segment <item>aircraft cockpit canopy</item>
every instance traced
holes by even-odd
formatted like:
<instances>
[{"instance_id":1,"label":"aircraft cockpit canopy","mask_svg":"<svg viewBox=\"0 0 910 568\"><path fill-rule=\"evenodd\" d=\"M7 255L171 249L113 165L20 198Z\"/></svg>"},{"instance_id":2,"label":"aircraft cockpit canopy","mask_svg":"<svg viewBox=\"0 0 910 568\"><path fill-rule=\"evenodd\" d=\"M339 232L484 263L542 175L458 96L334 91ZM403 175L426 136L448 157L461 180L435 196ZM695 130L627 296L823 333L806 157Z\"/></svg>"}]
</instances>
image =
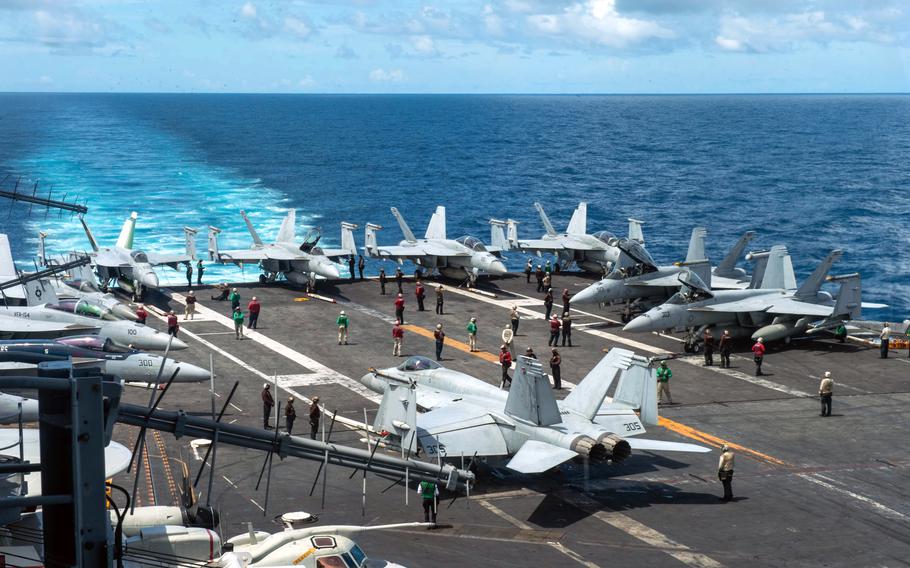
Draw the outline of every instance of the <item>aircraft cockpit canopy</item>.
<instances>
[{"instance_id":1,"label":"aircraft cockpit canopy","mask_svg":"<svg viewBox=\"0 0 910 568\"><path fill-rule=\"evenodd\" d=\"M476 252L486 252L486 248L480 240L472 236L465 235L455 240L457 242L471 249Z\"/></svg>"},{"instance_id":2,"label":"aircraft cockpit canopy","mask_svg":"<svg viewBox=\"0 0 910 568\"><path fill-rule=\"evenodd\" d=\"M693 303L713 297L708 287L700 277L690 270L686 270L678 274L678 279L683 286L680 291L673 295L667 302L671 304L684 304Z\"/></svg>"},{"instance_id":3,"label":"aircraft cockpit canopy","mask_svg":"<svg viewBox=\"0 0 910 568\"><path fill-rule=\"evenodd\" d=\"M83 336L66 337L56 340L60 343L86 349L111 353L121 353L133 351L128 348L118 346L112 342L109 338L103 338L96 335Z\"/></svg>"},{"instance_id":4,"label":"aircraft cockpit canopy","mask_svg":"<svg viewBox=\"0 0 910 568\"><path fill-rule=\"evenodd\" d=\"M422 356L411 356L398 367L399 370L406 371L418 371L436 369L441 368L441 365L434 361Z\"/></svg>"},{"instance_id":5,"label":"aircraft cockpit canopy","mask_svg":"<svg viewBox=\"0 0 910 568\"><path fill-rule=\"evenodd\" d=\"M137 250L133 250L135 251L130 252L130 255L136 263L148 263L149 261L147 256L144 252Z\"/></svg>"},{"instance_id":6,"label":"aircraft cockpit canopy","mask_svg":"<svg viewBox=\"0 0 910 568\"><path fill-rule=\"evenodd\" d=\"M316 564L317 568L363 568L367 562L367 556L357 544L346 538L338 538L331 536L312 536L310 541L318 556Z\"/></svg>"},{"instance_id":7,"label":"aircraft cockpit canopy","mask_svg":"<svg viewBox=\"0 0 910 568\"><path fill-rule=\"evenodd\" d=\"M304 237L302 243L299 248L301 251L306 252L315 253L316 246L321 238L321 232L319 228L313 228L308 231Z\"/></svg>"},{"instance_id":8,"label":"aircraft cockpit canopy","mask_svg":"<svg viewBox=\"0 0 910 568\"><path fill-rule=\"evenodd\" d=\"M101 310L95 306L78 300L61 300L56 303L46 304L46 308L87 317L102 318Z\"/></svg>"},{"instance_id":9,"label":"aircraft cockpit canopy","mask_svg":"<svg viewBox=\"0 0 910 568\"><path fill-rule=\"evenodd\" d=\"M616 246L610 241L614 241L618 240L615 235L607 231L599 231L594 233L593 232L593 236L604 243L611 246Z\"/></svg>"}]
</instances>

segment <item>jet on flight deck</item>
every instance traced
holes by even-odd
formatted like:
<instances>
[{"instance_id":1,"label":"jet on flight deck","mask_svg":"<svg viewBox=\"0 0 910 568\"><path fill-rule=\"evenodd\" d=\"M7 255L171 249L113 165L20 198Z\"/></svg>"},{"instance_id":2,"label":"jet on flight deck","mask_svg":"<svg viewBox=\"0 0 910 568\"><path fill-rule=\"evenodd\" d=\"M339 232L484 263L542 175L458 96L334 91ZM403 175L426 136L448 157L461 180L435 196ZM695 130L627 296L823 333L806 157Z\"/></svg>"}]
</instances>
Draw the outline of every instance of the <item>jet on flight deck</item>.
<instances>
[{"instance_id":1,"label":"jet on flight deck","mask_svg":"<svg viewBox=\"0 0 910 568\"><path fill-rule=\"evenodd\" d=\"M240 266L249 263L257 263L263 272L260 278L261 283L272 282L282 273L290 283L302 286L312 284L316 278L338 279L344 267L331 259L341 257L352 257L357 255L352 231L358 226L345 222L341 222L341 249L327 249L316 246L321 237L319 229L311 229L304 238L302 244L297 245L295 223L296 211L291 208L283 220L274 243L264 243L258 234L244 211L240 212L253 241L249 249L220 251L216 236L222 231L215 227L209 227L208 242L210 259L221 263L230 262Z\"/></svg>"},{"instance_id":2,"label":"jet on flight deck","mask_svg":"<svg viewBox=\"0 0 910 568\"><path fill-rule=\"evenodd\" d=\"M656 382L650 360L625 349L613 348L562 401L557 401L539 361L526 357L519 357L510 389L506 391L463 373L445 368L424 357L414 355L397 367L371 372L359 379L366 387L384 395L373 428L389 433L391 445L398 443L405 456L421 449L428 456L451 460L476 457L488 462L505 461L508 468L523 473L540 473L579 456L596 462L624 460L632 450L706 452L711 450L698 445L638 438L646 432L643 424L656 425L658 418ZM429 411L417 414L417 405ZM615 383L613 397L606 396Z\"/></svg>"},{"instance_id":3,"label":"jet on flight deck","mask_svg":"<svg viewBox=\"0 0 910 568\"><path fill-rule=\"evenodd\" d=\"M407 260L429 270L436 269L445 277L456 279L467 278L473 283L479 274L500 275L507 273L506 267L498 256L502 249L497 246L486 247L479 239L472 236L463 236L456 239L448 239L446 233L446 212L443 206L438 205L428 225L423 239L417 239L396 207L391 208L405 238L396 246L381 246L376 243L376 232L383 227L370 223L366 223L364 251L372 258L393 259L401 263ZM494 236L501 233L502 228L494 223L491 232Z\"/></svg>"}]
</instances>

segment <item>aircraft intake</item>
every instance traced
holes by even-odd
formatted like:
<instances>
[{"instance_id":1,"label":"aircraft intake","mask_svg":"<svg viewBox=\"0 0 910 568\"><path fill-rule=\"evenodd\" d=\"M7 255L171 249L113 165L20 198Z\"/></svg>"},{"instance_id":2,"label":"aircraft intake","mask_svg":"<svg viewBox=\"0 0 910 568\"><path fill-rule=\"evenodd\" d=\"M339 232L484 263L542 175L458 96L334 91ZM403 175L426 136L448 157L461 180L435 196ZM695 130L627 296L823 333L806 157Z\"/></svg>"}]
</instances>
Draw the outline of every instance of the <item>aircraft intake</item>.
<instances>
[{"instance_id":1,"label":"aircraft intake","mask_svg":"<svg viewBox=\"0 0 910 568\"><path fill-rule=\"evenodd\" d=\"M629 443L614 434L604 434L597 440L587 436L580 436L574 439L570 445L570 449L586 457L592 461L599 462L610 460L617 463L623 460L630 455L631 449Z\"/></svg>"}]
</instances>

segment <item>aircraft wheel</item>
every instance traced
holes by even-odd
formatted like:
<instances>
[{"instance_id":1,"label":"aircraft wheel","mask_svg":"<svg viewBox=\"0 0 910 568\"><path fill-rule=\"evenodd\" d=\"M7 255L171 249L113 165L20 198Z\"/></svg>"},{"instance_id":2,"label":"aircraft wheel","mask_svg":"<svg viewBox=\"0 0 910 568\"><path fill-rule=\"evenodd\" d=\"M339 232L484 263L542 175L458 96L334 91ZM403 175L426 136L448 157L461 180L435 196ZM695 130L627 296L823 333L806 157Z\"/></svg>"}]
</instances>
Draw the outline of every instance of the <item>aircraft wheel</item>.
<instances>
[{"instance_id":1,"label":"aircraft wheel","mask_svg":"<svg viewBox=\"0 0 910 568\"><path fill-rule=\"evenodd\" d=\"M632 319L632 318L631 314L623 313L620 315L622 323L629 323Z\"/></svg>"}]
</instances>

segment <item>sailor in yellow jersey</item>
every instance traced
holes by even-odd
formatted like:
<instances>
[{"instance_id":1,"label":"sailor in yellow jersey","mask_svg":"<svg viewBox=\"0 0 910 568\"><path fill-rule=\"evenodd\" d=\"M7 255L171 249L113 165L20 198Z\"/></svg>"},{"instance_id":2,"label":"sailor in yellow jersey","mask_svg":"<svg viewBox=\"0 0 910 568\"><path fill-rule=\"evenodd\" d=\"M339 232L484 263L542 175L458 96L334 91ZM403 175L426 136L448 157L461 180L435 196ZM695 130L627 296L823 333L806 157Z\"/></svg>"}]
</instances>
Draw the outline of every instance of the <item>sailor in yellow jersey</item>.
<instances>
[{"instance_id":1,"label":"sailor in yellow jersey","mask_svg":"<svg viewBox=\"0 0 910 568\"><path fill-rule=\"evenodd\" d=\"M725 501L729 501L733 500L732 487L732 481L734 470L734 454L728 445L724 444L721 449L721 455L719 459L718 470L718 479L722 482L724 490L724 494L721 500Z\"/></svg>"}]
</instances>

